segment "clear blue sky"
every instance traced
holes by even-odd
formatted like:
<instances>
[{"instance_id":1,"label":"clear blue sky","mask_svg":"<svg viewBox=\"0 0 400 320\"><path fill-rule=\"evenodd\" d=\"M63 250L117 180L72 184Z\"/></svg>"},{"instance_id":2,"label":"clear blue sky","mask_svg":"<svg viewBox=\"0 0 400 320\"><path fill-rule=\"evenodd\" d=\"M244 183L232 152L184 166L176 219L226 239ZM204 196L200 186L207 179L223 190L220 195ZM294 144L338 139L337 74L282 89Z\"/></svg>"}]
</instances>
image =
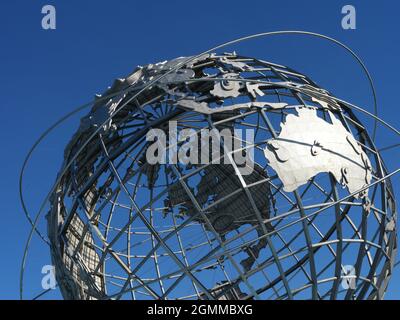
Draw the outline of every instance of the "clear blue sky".
<instances>
[{"instance_id":1,"label":"clear blue sky","mask_svg":"<svg viewBox=\"0 0 400 320\"><path fill-rule=\"evenodd\" d=\"M400 73L399 14L400 6L397 1L290 1L195 1L72 1L41 1L3 0L0 4L0 103L1 121L0 210L1 218L0 247L2 254L0 269L0 298L18 298L19 269L29 226L23 215L18 196L18 175L25 155L40 133L61 116L79 105L91 100L95 93L100 93L117 77L125 76L137 66L185 55L192 55L228 40L254 33L277 30L304 30L322 33L335 38L350 46L363 58L375 80L379 104L379 114L396 127L400 127L398 112L398 77ZM298 36L278 36L271 38L254 40L227 49L289 66L306 74L338 96L372 111L371 94L365 76L347 53L325 41ZM61 164L64 145L77 127L79 116L62 125L38 150L29 166L24 187L29 208L34 214L50 187ZM51 263L48 248L35 236L30 251L26 275L26 298L32 297L41 291L41 266ZM55 5L57 12L57 30L46 31L41 28L41 7L46 4ZM353 4L357 11L357 30L343 30L341 26L341 7L346 4ZM400 299L400 267L393 277L387 298ZM377 143L382 147L397 141L388 131L379 129ZM390 170L397 168L399 152L387 152L386 158ZM400 177L393 178L398 197L400 197ZM47 298L59 297L58 292L52 292ZM43 220L39 229L45 230Z\"/></svg>"}]
</instances>

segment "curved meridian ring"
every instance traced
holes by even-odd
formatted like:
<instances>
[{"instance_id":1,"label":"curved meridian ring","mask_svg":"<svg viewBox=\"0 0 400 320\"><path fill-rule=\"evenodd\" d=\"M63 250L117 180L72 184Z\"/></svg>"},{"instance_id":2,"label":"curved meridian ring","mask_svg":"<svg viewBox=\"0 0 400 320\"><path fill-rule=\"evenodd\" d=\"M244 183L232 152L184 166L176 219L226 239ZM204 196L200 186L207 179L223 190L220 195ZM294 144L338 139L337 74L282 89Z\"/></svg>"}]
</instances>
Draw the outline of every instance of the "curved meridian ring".
<instances>
[{"instance_id":1,"label":"curved meridian ring","mask_svg":"<svg viewBox=\"0 0 400 320\"><path fill-rule=\"evenodd\" d=\"M121 92L110 100L95 103L90 113L81 120L81 125L65 150L64 167L91 134L102 125L98 135L91 140L62 177L51 199L51 209L48 215L48 233L58 282L64 297L68 299L285 299L289 298L338 299L381 299L384 295L393 266L397 245L394 195L389 179L382 180L387 174L382 160L366 130L346 104L338 100L307 77L286 67L261 60L226 53L204 55L185 64L156 83L132 100L133 96L154 78L169 71L186 58L141 67L124 79L116 80L104 95ZM241 174L234 160L226 164L208 164L184 165L180 163L149 164L145 155L151 143L145 137L151 129L161 129L167 132L171 121L176 122L178 133L184 129L252 130L254 134L254 169L249 175ZM305 181L289 185L284 181L288 177L300 182L294 167L305 168ZM338 128L337 135L325 133L336 124ZM323 122L324 132L318 132L319 127L309 125ZM173 149L172 136L167 134L167 144ZM298 150L308 154L298 156L290 150ZM317 169L308 159L320 164ZM288 139L285 132L295 132ZM318 161L323 154L328 161ZM306 114L310 122L301 121ZM290 122L300 124L289 128ZM112 115L124 105L124 110ZM346 154L334 151L348 150ZM352 192L364 188L363 192Z\"/></svg>"}]
</instances>

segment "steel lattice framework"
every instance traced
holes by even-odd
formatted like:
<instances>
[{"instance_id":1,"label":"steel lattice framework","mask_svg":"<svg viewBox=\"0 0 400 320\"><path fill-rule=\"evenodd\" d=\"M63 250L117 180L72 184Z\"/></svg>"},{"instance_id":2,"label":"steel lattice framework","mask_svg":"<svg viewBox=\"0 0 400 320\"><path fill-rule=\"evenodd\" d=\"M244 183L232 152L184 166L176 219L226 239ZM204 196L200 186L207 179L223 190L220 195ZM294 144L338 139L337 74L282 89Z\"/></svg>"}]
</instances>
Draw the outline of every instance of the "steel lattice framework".
<instances>
[{"instance_id":1,"label":"steel lattice framework","mask_svg":"<svg viewBox=\"0 0 400 320\"><path fill-rule=\"evenodd\" d=\"M52 258L62 294L67 299L361 299L383 299L393 267L397 247L395 203L392 187L383 162L365 127L355 116L353 105L336 98L304 75L284 66L231 53L204 55L183 64L185 58L140 67L126 78L117 80L102 96L114 95L108 100L95 103L66 148L58 184L51 198L51 209L47 216ZM368 158L366 168L372 178L361 191L351 192L345 188L349 182L337 180L331 172L319 173L291 192L283 191L284 186L276 171L272 169L264 154L270 140L279 138L284 120L300 109L314 110L321 119L337 119L354 139ZM145 137L150 129L166 129L170 121L176 121L178 129L254 129L255 169L250 175L242 175L232 156L229 164L217 165L149 164L145 157L149 144ZM342 282L350 264L353 268L348 282ZM149 87L148 82L161 75L166 75Z\"/></svg>"}]
</instances>

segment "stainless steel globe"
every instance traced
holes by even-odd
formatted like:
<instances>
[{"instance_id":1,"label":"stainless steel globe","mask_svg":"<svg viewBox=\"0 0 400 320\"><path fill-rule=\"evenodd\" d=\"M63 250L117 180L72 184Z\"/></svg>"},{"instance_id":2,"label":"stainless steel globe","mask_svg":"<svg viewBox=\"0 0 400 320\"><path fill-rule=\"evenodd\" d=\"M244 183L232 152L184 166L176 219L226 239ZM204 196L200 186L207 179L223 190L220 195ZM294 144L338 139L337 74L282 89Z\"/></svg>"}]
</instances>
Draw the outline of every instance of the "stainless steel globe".
<instances>
[{"instance_id":1,"label":"stainless steel globe","mask_svg":"<svg viewBox=\"0 0 400 320\"><path fill-rule=\"evenodd\" d=\"M52 258L63 297L67 299L382 299L388 285L397 248L395 202L393 190L382 159L363 124L358 120L350 104L338 99L304 75L287 67L234 53L204 55L193 59L182 58L140 67L125 78L117 80L95 103L66 148L59 183L51 198L51 209L47 216ZM186 156L188 139L194 155L205 155L202 161L186 163L167 156L175 153ZM215 133L213 151L220 151L219 161L208 161L214 153L200 136L205 129ZM166 148L152 154L164 161L149 161L149 152L156 142ZM229 151L224 144L227 138L220 135L223 130L237 142ZM164 137L150 140L151 132L165 132ZM238 164L236 154L249 161ZM181 132L192 133L183 138Z\"/></svg>"}]
</instances>

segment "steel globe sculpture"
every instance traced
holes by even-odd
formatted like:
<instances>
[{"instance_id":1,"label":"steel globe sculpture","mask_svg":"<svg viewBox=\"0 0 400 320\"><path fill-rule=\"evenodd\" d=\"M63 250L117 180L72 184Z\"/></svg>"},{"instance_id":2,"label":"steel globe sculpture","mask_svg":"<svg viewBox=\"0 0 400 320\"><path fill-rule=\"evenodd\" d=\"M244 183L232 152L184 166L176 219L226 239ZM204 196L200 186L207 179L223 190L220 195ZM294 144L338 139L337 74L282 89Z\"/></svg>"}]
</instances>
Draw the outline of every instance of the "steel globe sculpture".
<instances>
[{"instance_id":1,"label":"steel globe sculpture","mask_svg":"<svg viewBox=\"0 0 400 320\"><path fill-rule=\"evenodd\" d=\"M70 299L382 299L388 286L397 249L395 202L393 190L382 159L364 125L357 118L350 104L336 98L304 75L284 66L231 53L177 59L140 67L124 79L118 79L95 103L66 148L57 186L51 197L51 209L47 216L52 259L63 298Z\"/></svg>"}]
</instances>

